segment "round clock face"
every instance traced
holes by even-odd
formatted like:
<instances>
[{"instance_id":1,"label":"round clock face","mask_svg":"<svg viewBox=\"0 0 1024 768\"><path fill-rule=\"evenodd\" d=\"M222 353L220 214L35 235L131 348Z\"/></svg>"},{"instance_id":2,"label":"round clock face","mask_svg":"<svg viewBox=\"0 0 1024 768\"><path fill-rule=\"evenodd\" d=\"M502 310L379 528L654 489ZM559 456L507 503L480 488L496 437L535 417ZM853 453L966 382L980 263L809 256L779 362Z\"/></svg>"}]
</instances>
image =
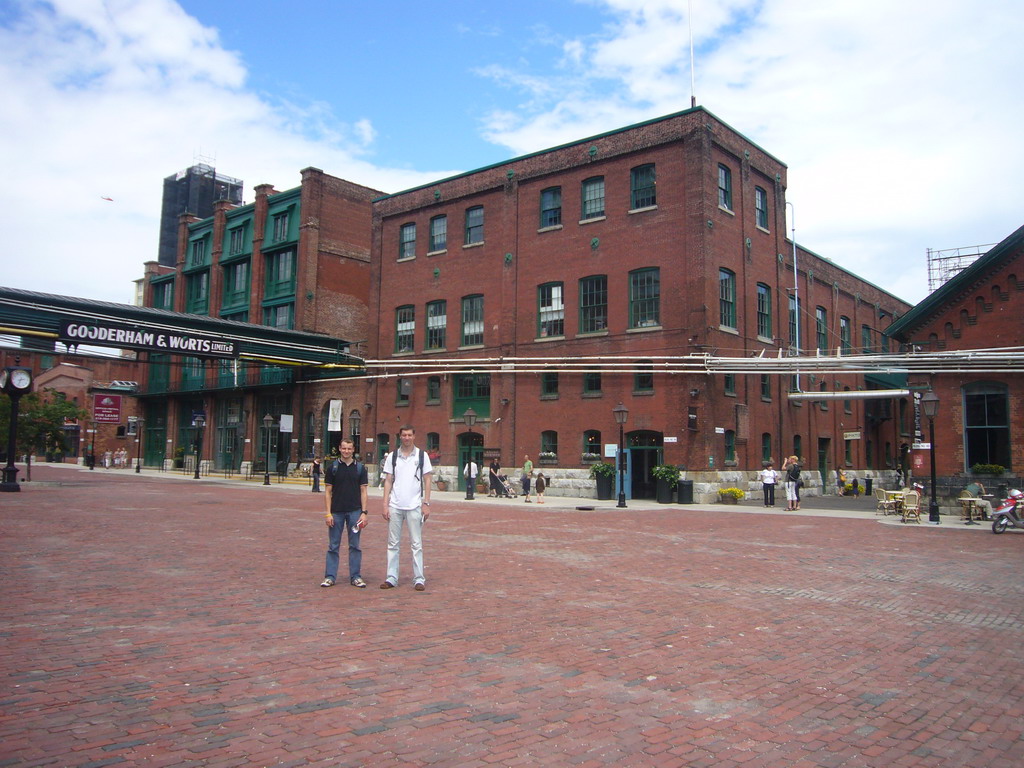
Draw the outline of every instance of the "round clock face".
<instances>
[{"instance_id":1,"label":"round clock face","mask_svg":"<svg viewBox=\"0 0 1024 768\"><path fill-rule=\"evenodd\" d=\"M27 389L31 383L31 375L29 371L24 369L16 369L10 372L10 382L12 386L17 389Z\"/></svg>"},{"instance_id":2,"label":"round clock face","mask_svg":"<svg viewBox=\"0 0 1024 768\"><path fill-rule=\"evenodd\" d=\"M6 388L9 376L9 372L5 368L5 370L0 371L0 389Z\"/></svg>"}]
</instances>

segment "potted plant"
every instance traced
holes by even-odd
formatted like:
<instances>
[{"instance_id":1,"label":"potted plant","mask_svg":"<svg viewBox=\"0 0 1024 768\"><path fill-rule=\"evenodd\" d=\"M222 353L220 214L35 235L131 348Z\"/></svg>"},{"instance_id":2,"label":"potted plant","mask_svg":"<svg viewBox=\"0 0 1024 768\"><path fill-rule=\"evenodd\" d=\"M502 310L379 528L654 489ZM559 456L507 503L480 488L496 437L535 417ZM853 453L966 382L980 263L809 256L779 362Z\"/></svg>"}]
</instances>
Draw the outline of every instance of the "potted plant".
<instances>
[{"instance_id":1,"label":"potted plant","mask_svg":"<svg viewBox=\"0 0 1024 768\"><path fill-rule=\"evenodd\" d=\"M172 466L176 469L182 468L184 464L185 449L181 445L175 449L174 453Z\"/></svg>"},{"instance_id":2,"label":"potted plant","mask_svg":"<svg viewBox=\"0 0 1024 768\"><path fill-rule=\"evenodd\" d=\"M671 503L672 499L672 494L678 483L680 472L676 466L663 464L653 467L651 471L652 476L656 481L656 495L658 503Z\"/></svg>"},{"instance_id":3,"label":"potted plant","mask_svg":"<svg viewBox=\"0 0 1024 768\"><path fill-rule=\"evenodd\" d=\"M538 460L540 464L553 465L557 463L558 458L556 453L549 451L543 451L538 454Z\"/></svg>"},{"instance_id":4,"label":"potted plant","mask_svg":"<svg viewBox=\"0 0 1024 768\"><path fill-rule=\"evenodd\" d=\"M584 452L581 456L581 463L590 464L600 461L601 457L600 454L592 452Z\"/></svg>"},{"instance_id":5,"label":"potted plant","mask_svg":"<svg viewBox=\"0 0 1024 768\"><path fill-rule=\"evenodd\" d=\"M976 475L983 475L1000 476L1004 473L1005 469L1002 465L994 464L977 463L971 467L971 472Z\"/></svg>"},{"instance_id":6,"label":"potted plant","mask_svg":"<svg viewBox=\"0 0 1024 768\"><path fill-rule=\"evenodd\" d=\"M744 498L746 494L743 490L735 487L721 488L718 492L721 503L731 504L735 504L740 500Z\"/></svg>"},{"instance_id":7,"label":"potted plant","mask_svg":"<svg viewBox=\"0 0 1024 768\"><path fill-rule=\"evenodd\" d=\"M438 491L446 491L448 487L448 484L445 478L441 474L436 474L434 482Z\"/></svg>"},{"instance_id":8,"label":"potted plant","mask_svg":"<svg viewBox=\"0 0 1024 768\"><path fill-rule=\"evenodd\" d=\"M613 488L616 471L615 464L600 462L592 465L590 469L590 476L595 479L597 488L597 498L600 500L611 500L613 493Z\"/></svg>"}]
</instances>

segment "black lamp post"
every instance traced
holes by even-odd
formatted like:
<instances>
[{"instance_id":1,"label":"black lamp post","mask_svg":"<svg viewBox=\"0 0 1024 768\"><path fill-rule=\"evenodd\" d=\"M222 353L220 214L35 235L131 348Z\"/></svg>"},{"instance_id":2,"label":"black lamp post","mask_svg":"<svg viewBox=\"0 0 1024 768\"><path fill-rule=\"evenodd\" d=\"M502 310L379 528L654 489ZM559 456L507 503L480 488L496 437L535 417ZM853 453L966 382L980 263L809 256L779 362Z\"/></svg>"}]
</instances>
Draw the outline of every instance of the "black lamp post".
<instances>
[{"instance_id":1,"label":"black lamp post","mask_svg":"<svg viewBox=\"0 0 1024 768\"><path fill-rule=\"evenodd\" d=\"M468 408L464 413L463 418L464 422L469 429L470 434L468 442L468 455L466 485L466 500L474 500L474 489L475 479L472 475L471 469L471 465L473 461L473 433L472 428L476 423L477 415L472 408Z\"/></svg>"},{"instance_id":2,"label":"black lamp post","mask_svg":"<svg viewBox=\"0 0 1024 768\"><path fill-rule=\"evenodd\" d=\"M626 508L625 492L624 487L625 460L624 453L624 425L628 416L628 409L620 402L613 410L614 417L616 422L619 426L619 445L617 462L618 464L619 488L617 508Z\"/></svg>"},{"instance_id":3,"label":"black lamp post","mask_svg":"<svg viewBox=\"0 0 1024 768\"><path fill-rule=\"evenodd\" d=\"M934 419L937 414L939 406L939 397L930 389L921 397L921 405L925 415L929 421L930 461L930 489L931 497L929 505L929 522L938 525L940 521L939 509L936 497L936 451L934 425Z\"/></svg>"},{"instance_id":4,"label":"black lamp post","mask_svg":"<svg viewBox=\"0 0 1024 768\"><path fill-rule=\"evenodd\" d=\"M270 414L266 414L262 419L265 430L266 450L264 485L271 485L269 468L270 462L270 453L271 435L270 430L274 423L273 418Z\"/></svg>"},{"instance_id":5,"label":"black lamp post","mask_svg":"<svg viewBox=\"0 0 1024 768\"><path fill-rule=\"evenodd\" d=\"M135 469L136 474L141 472L141 461L142 439L142 430L144 422L144 418L136 418L136 430L137 452L137 461Z\"/></svg>"},{"instance_id":6,"label":"black lamp post","mask_svg":"<svg viewBox=\"0 0 1024 768\"><path fill-rule=\"evenodd\" d=\"M194 479L200 479L200 468L203 432L205 425L205 417L201 414L194 416L193 423L196 428L195 461L195 466Z\"/></svg>"}]
</instances>

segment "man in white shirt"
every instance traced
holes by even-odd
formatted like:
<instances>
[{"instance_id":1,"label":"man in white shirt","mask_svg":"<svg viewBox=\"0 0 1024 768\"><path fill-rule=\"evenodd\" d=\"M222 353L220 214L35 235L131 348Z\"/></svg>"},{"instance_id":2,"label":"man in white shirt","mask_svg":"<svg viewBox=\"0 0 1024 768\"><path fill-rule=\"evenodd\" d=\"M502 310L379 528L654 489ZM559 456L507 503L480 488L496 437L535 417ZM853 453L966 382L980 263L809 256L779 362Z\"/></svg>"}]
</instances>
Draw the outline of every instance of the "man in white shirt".
<instances>
[{"instance_id":1,"label":"man in white shirt","mask_svg":"<svg viewBox=\"0 0 1024 768\"><path fill-rule=\"evenodd\" d=\"M466 481L466 499L470 500L474 499L475 487L479 470L478 466L474 460L470 459L465 466L463 474Z\"/></svg>"},{"instance_id":2,"label":"man in white shirt","mask_svg":"<svg viewBox=\"0 0 1024 768\"><path fill-rule=\"evenodd\" d=\"M401 536L404 523L409 527L414 586L417 591L425 591L425 580L422 550L422 525L429 516L432 470L430 459L424 452L415 446L415 428L404 425L399 432L400 447L385 458L383 469L385 479L383 492L384 500L383 517L388 520L387 579L380 585L380 589L390 589L398 586Z\"/></svg>"}]
</instances>

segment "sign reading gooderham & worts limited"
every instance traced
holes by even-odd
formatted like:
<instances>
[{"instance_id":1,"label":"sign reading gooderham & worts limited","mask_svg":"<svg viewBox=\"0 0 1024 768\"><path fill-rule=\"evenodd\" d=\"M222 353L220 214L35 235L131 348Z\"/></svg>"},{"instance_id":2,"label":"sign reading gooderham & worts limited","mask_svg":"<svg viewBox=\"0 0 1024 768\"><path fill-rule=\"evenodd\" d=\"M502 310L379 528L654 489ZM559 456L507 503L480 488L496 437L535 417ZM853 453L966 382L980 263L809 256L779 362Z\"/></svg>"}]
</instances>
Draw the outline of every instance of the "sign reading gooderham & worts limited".
<instances>
[{"instance_id":1,"label":"sign reading gooderham & worts limited","mask_svg":"<svg viewBox=\"0 0 1024 768\"><path fill-rule=\"evenodd\" d=\"M61 324L60 339L63 343L73 345L90 344L100 346L137 349L155 352L205 357L236 357L237 347L233 341L213 338L182 332L175 332L162 328L153 328L140 324L127 325L114 323L96 323L85 321L66 321Z\"/></svg>"}]
</instances>

